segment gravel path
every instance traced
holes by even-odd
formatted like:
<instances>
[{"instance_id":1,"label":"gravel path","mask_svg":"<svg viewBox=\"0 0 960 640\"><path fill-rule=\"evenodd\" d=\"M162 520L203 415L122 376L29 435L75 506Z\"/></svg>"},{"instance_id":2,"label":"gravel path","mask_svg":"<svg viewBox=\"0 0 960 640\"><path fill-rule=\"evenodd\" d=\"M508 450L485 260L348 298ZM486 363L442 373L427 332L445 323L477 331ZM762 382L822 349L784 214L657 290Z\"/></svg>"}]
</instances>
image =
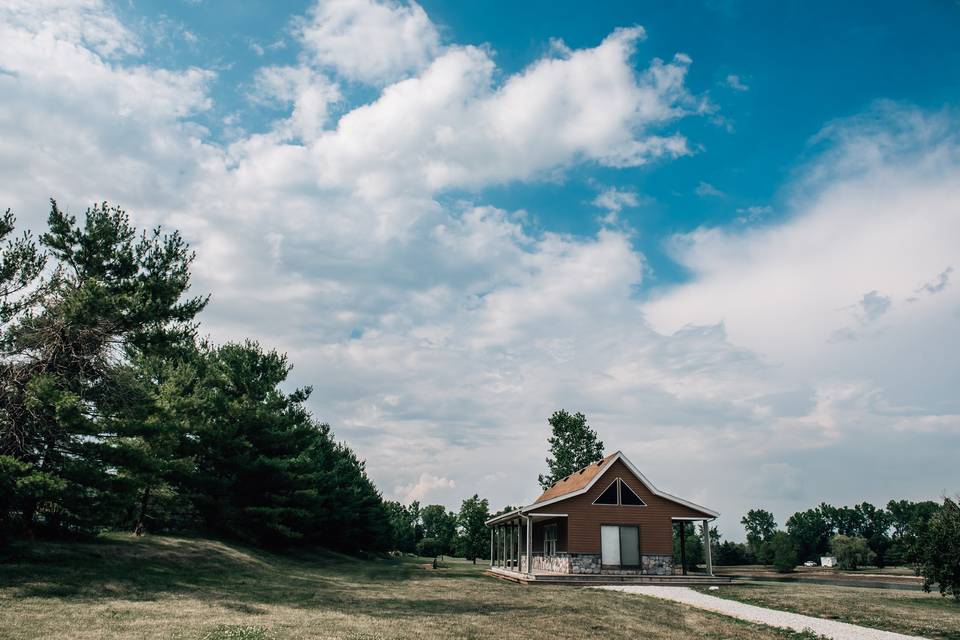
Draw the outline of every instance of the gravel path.
<instances>
[{"instance_id":1,"label":"gravel path","mask_svg":"<svg viewBox=\"0 0 960 640\"><path fill-rule=\"evenodd\" d=\"M919 637L883 631L846 623L750 605L705 594L686 587L624 585L622 586L598 586L593 588L619 591L655 597L678 602L744 620L797 631L810 630L817 634L837 640L892 640L915 639Z\"/></svg>"}]
</instances>

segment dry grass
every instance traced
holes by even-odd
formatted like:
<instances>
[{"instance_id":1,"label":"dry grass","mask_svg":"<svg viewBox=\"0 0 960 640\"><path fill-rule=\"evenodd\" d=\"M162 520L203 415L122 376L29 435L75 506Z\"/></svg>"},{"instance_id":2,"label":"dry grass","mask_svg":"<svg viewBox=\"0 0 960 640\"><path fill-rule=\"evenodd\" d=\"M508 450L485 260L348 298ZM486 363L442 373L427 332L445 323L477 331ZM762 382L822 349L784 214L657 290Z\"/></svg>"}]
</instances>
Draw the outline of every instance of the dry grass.
<instances>
[{"instance_id":1,"label":"dry grass","mask_svg":"<svg viewBox=\"0 0 960 640\"><path fill-rule=\"evenodd\" d=\"M748 583L721 587L708 593L754 605L847 622L879 629L930 638L960 640L960 604L951 598L943 598L937 593L926 593L919 591L849 587L809 584Z\"/></svg>"},{"instance_id":2,"label":"dry grass","mask_svg":"<svg viewBox=\"0 0 960 640\"><path fill-rule=\"evenodd\" d=\"M569 587L523 587L481 576L482 566L451 560L446 569L432 570L421 558L362 560L326 553L273 554L208 540L157 537L138 539L116 536L85 544L40 543L15 549L17 554L0 561L0 639L21 640L40 638L98 639L293 640L300 638L370 640L393 638L541 638L550 640L587 637L668 639L691 638L769 639L804 637L648 598Z\"/></svg>"}]
</instances>

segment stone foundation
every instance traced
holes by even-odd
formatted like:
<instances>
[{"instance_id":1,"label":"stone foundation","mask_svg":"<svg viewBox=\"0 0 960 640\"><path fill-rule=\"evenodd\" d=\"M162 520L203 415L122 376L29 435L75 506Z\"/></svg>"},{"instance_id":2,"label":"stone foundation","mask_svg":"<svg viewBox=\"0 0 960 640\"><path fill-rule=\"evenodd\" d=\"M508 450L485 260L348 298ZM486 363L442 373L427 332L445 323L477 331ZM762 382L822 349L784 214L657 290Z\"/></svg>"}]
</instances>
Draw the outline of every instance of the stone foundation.
<instances>
[{"instance_id":1,"label":"stone foundation","mask_svg":"<svg viewBox=\"0 0 960 640\"><path fill-rule=\"evenodd\" d=\"M601 558L599 554L571 554L571 573L578 574L597 574L601 573Z\"/></svg>"},{"instance_id":2,"label":"stone foundation","mask_svg":"<svg viewBox=\"0 0 960 640\"><path fill-rule=\"evenodd\" d=\"M646 575L673 575L673 557L669 555L647 555L641 556L641 567L620 569L601 566L601 554L570 554L562 552L554 556L533 556L533 572L539 572L544 571L569 574ZM524 573L528 573L526 556L522 556L519 570Z\"/></svg>"},{"instance_id":3,"label":"stone foundation","mask_svg":"<svg viewBox=\"0 0 960 640\"><path fill-rule=\"evenodd\" d=\"M673 565L674 561L672 555L645 555L641 557L641 568L643 574L654 575L673 575Z\"/></svg>"}]
</instances>

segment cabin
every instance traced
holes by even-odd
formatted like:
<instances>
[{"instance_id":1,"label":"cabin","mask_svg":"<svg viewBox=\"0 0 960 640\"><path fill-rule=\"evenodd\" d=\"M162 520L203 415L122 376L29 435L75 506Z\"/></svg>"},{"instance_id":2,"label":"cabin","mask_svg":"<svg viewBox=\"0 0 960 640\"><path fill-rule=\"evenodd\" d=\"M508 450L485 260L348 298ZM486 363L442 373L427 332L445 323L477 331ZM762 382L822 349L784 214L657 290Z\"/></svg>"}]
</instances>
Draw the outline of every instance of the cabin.
<instances>
[{"instance_id":1,"label":"cabin","mask_svg":"<svg viewBox=\"0 0 960 640\"><path fill-rule=\"evenodd\" d=\"M674 572L673 535L684 536L685 527L679 525L688 521L700 522L704 525L706 576L714 575L709 540L709 523L719 515L716 511L659 490L627 458L620 450L560 480L541 494L532 504L491 518L486 523L490 530L491 571L505 577L510 574L518 576L587 574L673 576Z\"/></svg>"}]
</instances>

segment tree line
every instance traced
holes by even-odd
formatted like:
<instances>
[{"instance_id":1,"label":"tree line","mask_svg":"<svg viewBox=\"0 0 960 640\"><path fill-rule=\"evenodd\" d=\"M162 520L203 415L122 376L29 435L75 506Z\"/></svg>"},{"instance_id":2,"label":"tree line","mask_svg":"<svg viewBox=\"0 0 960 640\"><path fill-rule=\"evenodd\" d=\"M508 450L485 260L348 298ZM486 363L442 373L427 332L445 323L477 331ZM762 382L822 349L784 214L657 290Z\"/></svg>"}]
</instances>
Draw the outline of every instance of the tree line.
<instances>
[{"instance_id":1,"label":"tree line","mask_svg":"<svg viewBox=\"0 0 960 640\"><path fill-rule=\"evenodd\" d=\"M137 231L123 209L103 203L90 208L80 222L52 202L46 231L37 238L28 233L15 235L15 218L9 210L0 218L0 544L15 537L92 535L107 529L204 532L264 545L315 544L348 550L387 550L397 545L385 523L391 513L354 452L334 438L329 426L315 419L305 407L311 388L283 391L291 366L286 356L250 340L217 345L198 337L198 316L210 298L189 295L192 251L177 232Z\"/></svg>"},{"instance_id":2,"label":"tree line","mask_svg":"<svg viewBox=\"0 0 960 640\"><path fill-rule=\"evenodd\" d=\"M462 501L459 512L448 511L444 505L434 504L421 507L417 500L407 506L395 501L386 502L392 536L397 551L428 557L448 555L466 558L474 562L478 559L489 559L489 530L484 523L491 517L488 499L475 495Z\"/></svg>"},{"instance_id":3,"label":"tree line","mask_svg":"<svg viewBox=\"0 0 960 640\"><path fill-rule=\"evenodd\" d=\"M714 554L719 564L771 564L780 572L792 571L799 562L818 561L824 556L835 556L841 569L853 570L866 566L910 565L925 579L924 588L928 590L936 583L942 594L951 594L960 600L960 505L946 496L942 504L932 501L890 500L884 509L865 502L852 506L837 507L826 503L794 514L787 519L784 530L780 530L773 514L765 509L750 509L741 521L746 531L747 544L724 542L718 545Z\"/></svg>"}]
</instances>

